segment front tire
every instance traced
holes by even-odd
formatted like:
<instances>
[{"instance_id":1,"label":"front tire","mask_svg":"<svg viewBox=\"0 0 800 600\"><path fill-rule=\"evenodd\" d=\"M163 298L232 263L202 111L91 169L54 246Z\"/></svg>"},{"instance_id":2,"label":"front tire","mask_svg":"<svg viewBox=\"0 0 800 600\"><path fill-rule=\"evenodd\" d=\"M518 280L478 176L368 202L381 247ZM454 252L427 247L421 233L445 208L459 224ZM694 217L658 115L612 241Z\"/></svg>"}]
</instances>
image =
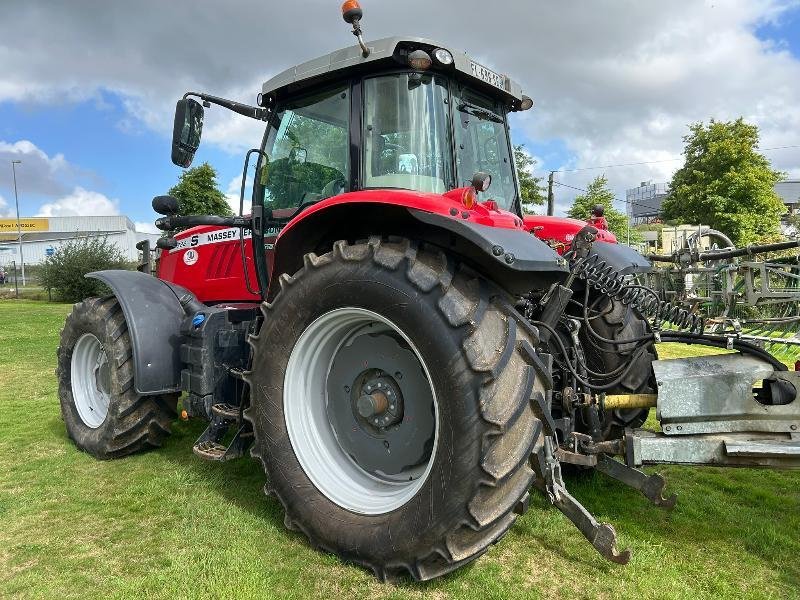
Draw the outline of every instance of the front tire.
<instances>
[{"instance_id":1,"label":"front tire","mask_svg":"<svg viewBox=\"0 0 800 600\"><path fill-rule=\"evenodd\" d=\"M58 363L56 373L59 383L59 395L62 414L69 436L80 449L99 459L117 458L160 445L162 440L170 431L170 424L176 415L177 394L157 396L138 396L133 385L133 359L131 343L124 315L115 297L102 299L90 298L75 305L72 312L66 319L57 353Z\"/></svg>"},{"instance_id":2,"label":"front tire","mask_svg":"<svg viewBox=\"0 0 800 600\"><path fill-rule=\"evenodd\" d=\"M529 399L545 390L529 353L536 344L536 331L522 325L520 316L506 307L487 282L439 251L424 249L407 240L371 240L353 245L338 241L325 256L306 255L304 267L292 277L281 275L281 291L271 304L264 305L265 321L257 337L252 338L251 407L245 412L254 429L253 456L261 461L270 480L265 488L283 503L286 527L301 530L315 546L369 568L381 579L407 573L419 581L438 577L474 560L505 534L524 505L534 476L529 457L541 447L542 428ZM405 414L393 416L386 430L381 428L390 410L374 415L367 394L381 382L405 399ZM417 463L394 462L384 448L403 452L403 439ZM417 370L419 376L413 386L401 374ZM339 410L351 430L337 426ZM361 407L365 406L366 421L359 419ZM389 445L389 429L398 434ZM353 384L346 384L348 364Z\"/></svg>"}]
</instances>

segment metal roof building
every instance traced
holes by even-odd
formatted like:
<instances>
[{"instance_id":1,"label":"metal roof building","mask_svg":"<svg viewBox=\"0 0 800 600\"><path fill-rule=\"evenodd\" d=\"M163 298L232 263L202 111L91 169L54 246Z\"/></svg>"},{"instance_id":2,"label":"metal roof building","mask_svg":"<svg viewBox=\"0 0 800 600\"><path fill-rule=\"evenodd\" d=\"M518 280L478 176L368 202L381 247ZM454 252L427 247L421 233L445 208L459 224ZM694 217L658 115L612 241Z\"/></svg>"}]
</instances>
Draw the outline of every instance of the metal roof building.
<instances>
[{"instance_id":1,"label":"metal roof building","mask_svg":"<svg viewBox=\"0 0 800 600\"><path fill-rule=\"evenodd\" d=\"M149 239L154 243L160 235L137 232L134 224L127 216L65 216L61 217L44 217L20 218L22 237L24 261L26 265L40 264L59 247L71 239L104 238L116 245L126 259L133 262L138 260L138 251L135 246L140 240ZM0 265L8 265L13 261L19 262L18 230L16 218L0 219Z\"/></svg>"},{"instance_id":2,"label":"metal roof building","mask_svg":"<svg viewBox=\"0 0 800 600\"><path fill-rule=\"evenodd\" d=\"M800 179L787 179L777 183L774 187L775 191L782 199L787 206L790 213L797 212L800 208Z\"/></svg>"}]
</instances>

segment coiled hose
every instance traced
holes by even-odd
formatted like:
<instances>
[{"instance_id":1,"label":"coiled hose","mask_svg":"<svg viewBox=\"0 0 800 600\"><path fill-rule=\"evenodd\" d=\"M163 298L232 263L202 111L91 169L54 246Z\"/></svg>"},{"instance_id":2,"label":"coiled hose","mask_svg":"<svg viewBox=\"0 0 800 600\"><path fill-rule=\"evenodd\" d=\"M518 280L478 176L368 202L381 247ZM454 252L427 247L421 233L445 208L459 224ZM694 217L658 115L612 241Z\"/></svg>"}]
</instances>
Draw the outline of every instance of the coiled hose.
<instances>
[{"instance_id":1,"label":"coiled hose","mask_svg":"<svg viewBox=\"0 0 800 600\"><path fill-rule=\"evenodd\" d=\"M582 258L576 258L574 251L570 250L563 255L570 262L573 274L585 280L591 287L605 295L633 307L644 316L654 319L654 329L660 329L662 323L669 323L678 329L700 334L704 332L704 318L676 304L660 299L656 292L646 286L634 284L630 279L618 272L617 268L609 264L595 254Z\"/></svg>"}]
</instances>

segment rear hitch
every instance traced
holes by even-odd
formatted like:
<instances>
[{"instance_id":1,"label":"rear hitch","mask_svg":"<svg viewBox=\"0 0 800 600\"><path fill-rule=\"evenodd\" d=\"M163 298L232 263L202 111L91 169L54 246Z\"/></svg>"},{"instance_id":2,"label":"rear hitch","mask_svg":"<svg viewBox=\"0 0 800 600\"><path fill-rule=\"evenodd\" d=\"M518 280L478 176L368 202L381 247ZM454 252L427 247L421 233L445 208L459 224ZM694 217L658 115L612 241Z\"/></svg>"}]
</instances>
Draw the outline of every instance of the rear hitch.
<instances>
[{"instance_id":1,"label":"rear hitch","mask_svg":"<svg viewBox=\"0 0 800 600\"><path fill-rule=\"evenodd\" d=\"M632 488L637 490L655 505L663 508L670 509L674 507L678 497L674 494L667 498L662 495L666 484L665 478L658 474L648 475L637 469L626 465L601 453L597 459L596 469L612 478L625 484Z\"/></svg>"},{"instance_id":2,"label":"rear hitch","mask_svg":"<svg viewBox=\"0 0 800 600\"><path fill-rule=\"evenodd\" d=\"M576 499L568 492L562 478L560 464L554 453L553 437L547 436L545 440L543 452L544 456L542 487L551 503L555 506L571 521L598 552L602 556L611 561L618 564L626 564L630 561L631 552L628 548L620 552L616 549L617 535L613 526L607 523L601 523Z\"/></svg>"}]
</instances>

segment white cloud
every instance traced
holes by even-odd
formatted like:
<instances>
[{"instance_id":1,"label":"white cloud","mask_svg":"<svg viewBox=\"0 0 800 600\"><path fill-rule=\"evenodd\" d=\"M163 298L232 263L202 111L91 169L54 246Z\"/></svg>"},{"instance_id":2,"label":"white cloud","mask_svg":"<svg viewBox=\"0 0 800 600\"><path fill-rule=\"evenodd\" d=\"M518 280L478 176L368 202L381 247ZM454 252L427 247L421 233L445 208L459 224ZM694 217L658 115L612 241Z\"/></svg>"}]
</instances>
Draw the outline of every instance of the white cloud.
<instances>
[{"instance_id":1,"label":"white cloud","mask_svg":"<svg viewBox=\"0 0 800 600\"><path fill-rule=\"evenodd\" d=\"M15 211L11 208L2 196L0 196L0 218L9 218L15 215Z\"/></svg>"},{"instance_id":2,"label":"white cloud","mask_svg":"<svg viewBox=\"0 0 800 600\"><path fill-rule=\"evenodd\" d=\"M240 175L231 179L225 191L226 200L235 214L239 214L239 208L241 185L242 177ZM252 188L252 181L249 177L245 190L243 208L243 213L248 214L251 208Z\"/></svg>"},{"instance_id":3,"label":"white cloud","mask_svg":"<svg viewBox=\"0 0 800 600\"><path fill-rule=\"evenodd\" d=\"M10 166L11 161L21 161L15 168L18 189L21 202L27 194L52 196L66 193L69 188L64 182L71 181L79 170L69 163L62 154L49 155L29 140L19 140L14 142L0 141L0 188L13 190L13 172Z\"/></svg>"},{"instance_id":4,"label":"white cloud","mask_svg":"<svg viewBox=\"0 0 800 600\"><path fill-rule=\"evenodd\" d=\"M158 234L162 232L151 222L141 222L137 221L135 224L135 231L142 233Z\"/></svg>"},{"instance_id":5,"label":"white cloud","mask_svg":"<svg viewBox=\"0 0 800 600\"><path fill-rule=\"evenodd\" d=\"M70 194L53 202L44 204L40 207L39 212L36 216L50 217L61 216L99 216L120 215L118 200L110 199L101 193L84 189L77 186Z\"/></svg>"}]
</instances>

